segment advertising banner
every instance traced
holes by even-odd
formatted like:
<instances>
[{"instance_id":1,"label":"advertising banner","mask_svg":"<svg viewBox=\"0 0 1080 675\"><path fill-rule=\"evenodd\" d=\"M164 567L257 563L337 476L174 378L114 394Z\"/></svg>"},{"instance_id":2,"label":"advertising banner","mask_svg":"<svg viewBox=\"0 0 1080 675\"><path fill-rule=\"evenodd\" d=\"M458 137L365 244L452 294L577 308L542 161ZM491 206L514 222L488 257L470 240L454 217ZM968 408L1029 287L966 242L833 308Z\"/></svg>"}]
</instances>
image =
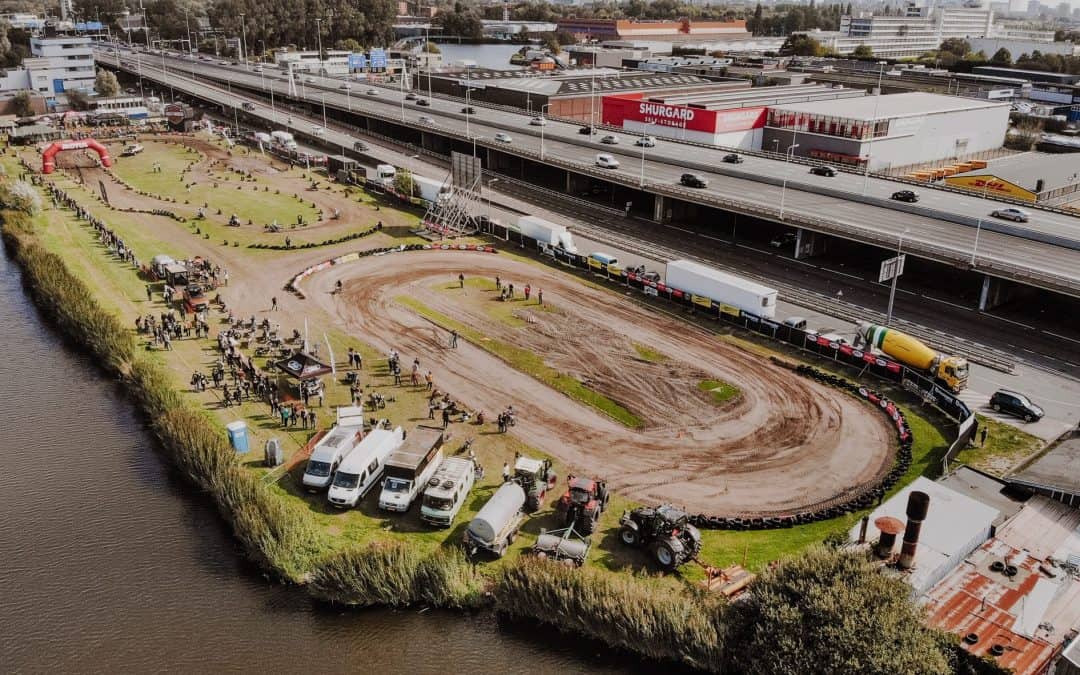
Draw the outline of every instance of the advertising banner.
<instances>
[{"instance_id":1,"label":"advertising banner","mask_svg":"<svg viewBox=\"0 0 1080 675\"><path fill-rule=\"evenodd\" d=\"M642 100L640 94L617 96L605 96L602 100L602 118L604 123L624 128L627 123L664 126L711 134L750 130L763 127L766 119L766 109L762 107L717 111L678 105L671 105L658 101Z\"/></svg>"},{"instance_id":2,"label":"advertising banner","mask_svg":"<svg viewBox=\"0 0 1080 675\"><path fill-rule=\"evenodd\" d=\"M947 185L980 192L985 191L989 194L995 194L1033 202L1037 199L1035 193L1018 185L992 175L977 175L975 176L953 176L944 178Z\"/></svg>"},{"instance_id":3,"label":"advertising banner","mask_svg":"<svg viewBox=\"0 0 1080 675\"><path fill-rule=\"evenodd\" d=\"M691 294L691 302L696 305L707 308L711 308L712 304L712 300L708 297Z\"/></svg>"}]
</instances>

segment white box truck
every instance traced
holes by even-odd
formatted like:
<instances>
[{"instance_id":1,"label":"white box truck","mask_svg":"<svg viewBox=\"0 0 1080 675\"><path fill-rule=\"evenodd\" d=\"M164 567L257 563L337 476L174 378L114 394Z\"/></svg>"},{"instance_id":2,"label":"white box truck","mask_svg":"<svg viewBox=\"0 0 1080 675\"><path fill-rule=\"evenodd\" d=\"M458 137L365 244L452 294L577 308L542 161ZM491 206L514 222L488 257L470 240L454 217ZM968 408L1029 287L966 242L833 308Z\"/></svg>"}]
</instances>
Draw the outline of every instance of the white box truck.
<instances>
[{"instance_id":1,"label":"white box truck","mask_svg":"<svg viewBox=\"0 0 1080 675\"><path fill-rule=\"evenodd\" d=\"M443 459L443 430L430 427L418 427L409 434L403 444L388 457L385 465L383 485L378 504L379 508L387 511L404 512L408 510L411 504L425 487Z\"/></svg>"},{"instance_id":2,"label":"white box truck","mask_svg":"<svg viewBox=\"0 0 1080 675\"><path fill-rule=\"evenodd\" d=\"M296 150L298 146L292 134L288 132L280 130L276 130L271 133L271 138L274 145L285 150Z\"/></svg>"},{"instance_id":3,"label":"white box truck","mask_svg":"<svg viewBox=\"0 0 1080 675\"><path fill-rule=\"evenodd\" d=\"M687 260L678 260L667 263L665 285L693 295L708 298L716 302L735 307L757 316L771 319L775 317L777 297L777 291L761 284Z\"/></svg>"},{"instance_id":4,"label":"white box truck","mask_svg":"<svg viewBox=\"0 0 1080 675\"><path fill-rule=\"evenodd\" d=\"M522 216L517 220L516 229L524 236L537 240L542 252L547 253L554 247L560 248L569 253L576 253L577 249L573 242L572 236L566 227L535 216Z\"/></svg>"},{"instance_id":5,"label":"white box truck","mask_svg":"<svg viewBox=\"0 0 1080 675\"><path fill-rule=\"evenodd\" d=\"M392 186L396 173L396 168L390 164L377 164L375 171L375 180L387 187Z\"/></svg>"},{"instance_id":6,"label":"white box truck","mask_svg":"<svg viewBox=\"0 0 1080 675\"><path fill-rule=\"evenodd\" d=\"M441 181L438 181L414 174L412 174L415 195L428 202L434 202L440 199L442 195L448 192L449 188L445 186Z\"/></svg>"}]
</instances>

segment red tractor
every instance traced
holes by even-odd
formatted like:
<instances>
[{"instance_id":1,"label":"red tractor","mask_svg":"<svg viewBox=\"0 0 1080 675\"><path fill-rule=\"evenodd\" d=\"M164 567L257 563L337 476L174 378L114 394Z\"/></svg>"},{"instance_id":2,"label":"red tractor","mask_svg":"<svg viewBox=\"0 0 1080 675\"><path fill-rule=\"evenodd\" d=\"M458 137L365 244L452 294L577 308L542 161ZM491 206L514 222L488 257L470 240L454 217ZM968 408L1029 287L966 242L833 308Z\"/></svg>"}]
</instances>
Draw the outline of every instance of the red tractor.
<instances>
[{"instance_id":1,"label":"red tractor","mask_svg":"<svg viewBox=\"0 0 1080 675\"><path fill-rule=\"evenodd\" d=\"M593 532L602 513L608 505L609 495L605 482L593 479L570 476L568 480L569 486L567 490L557 503L556 508L563 516L565 525L574 527L576 531L587 535Z\"/></svg>"}]
</instances>

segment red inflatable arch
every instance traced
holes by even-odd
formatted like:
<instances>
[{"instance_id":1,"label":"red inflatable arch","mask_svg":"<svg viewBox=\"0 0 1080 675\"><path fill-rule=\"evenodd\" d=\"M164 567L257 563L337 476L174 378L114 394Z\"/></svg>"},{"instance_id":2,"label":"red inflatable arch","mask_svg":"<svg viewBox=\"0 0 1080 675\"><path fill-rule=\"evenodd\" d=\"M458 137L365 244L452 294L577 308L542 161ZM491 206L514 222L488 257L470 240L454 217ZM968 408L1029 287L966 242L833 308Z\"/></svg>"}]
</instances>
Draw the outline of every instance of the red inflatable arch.
<instances>
[{"instance_id":1,"label":"red inflatable arch","mask_svg":"<svg viewBox=\"0 0 1080 675\"><path fill-rule=\"evenodd\" d=\"M43 153L43 160L42 173L49 174L55 170L55 156L62 151L84 149L89 148L97 152L104 167L109 167L113 163L106 147L93 139L82 139L56 142L50 145Z\"/></svg>"}]
</instances>

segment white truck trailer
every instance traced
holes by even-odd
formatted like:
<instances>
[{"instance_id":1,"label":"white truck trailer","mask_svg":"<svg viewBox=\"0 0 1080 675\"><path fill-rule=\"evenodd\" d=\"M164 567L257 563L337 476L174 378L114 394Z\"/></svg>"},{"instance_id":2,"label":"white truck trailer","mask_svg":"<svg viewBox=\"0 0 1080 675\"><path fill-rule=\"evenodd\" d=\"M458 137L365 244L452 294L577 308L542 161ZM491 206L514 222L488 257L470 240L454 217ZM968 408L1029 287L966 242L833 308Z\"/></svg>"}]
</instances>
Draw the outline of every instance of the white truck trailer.
<instances>
[{"instance_id":1,"label":"white truck trailer","mask_svg":"<svg viewBox=\"0 0 1080 675\"><path fill-rule=\"evenodd\" d=\"M516 229L524 236L537 240L542 252L547 253L554 247L560 248L569 253L576 253L577 249L573 242L572 236L566 227L535 216L522 216L517 220Z\"/></svg>"},{"instance_id":2,"label":"white truck trailer","mask_svg":"<svg viewBox=\"0 0 1080 675\"><path fill-rule=\"evenodd\" d=\"M435 202L441 198L443 194L447 193L450 189L441 182L421 176L413 173L414 193L420 198L428 202Z\"/></svg>"},{"instance_id":3,"label":"white truck trailer","mask_svg":"<svg viewBox=\"0 0 1080 675\"><path fill-rule=\"evenodd\" d=\"M761 284L687 260L677 260L666 264L666 286L673 288L726 305L732 306L758 316L771 319L775 317L777 297L777 291Z\"/></svg>"},{"instance_id":4,"label":"white truck trailer","mask_svg":"<svg viewBox=\"0 0 1080 675\"><path fill-rule=\"evenodd\" d=\"M274 145L280 148L292 151L298 148L297 144L292 134L288 132L280 130L276 130L271 133L271 138Z\"/></svg>"}]
</instances>

